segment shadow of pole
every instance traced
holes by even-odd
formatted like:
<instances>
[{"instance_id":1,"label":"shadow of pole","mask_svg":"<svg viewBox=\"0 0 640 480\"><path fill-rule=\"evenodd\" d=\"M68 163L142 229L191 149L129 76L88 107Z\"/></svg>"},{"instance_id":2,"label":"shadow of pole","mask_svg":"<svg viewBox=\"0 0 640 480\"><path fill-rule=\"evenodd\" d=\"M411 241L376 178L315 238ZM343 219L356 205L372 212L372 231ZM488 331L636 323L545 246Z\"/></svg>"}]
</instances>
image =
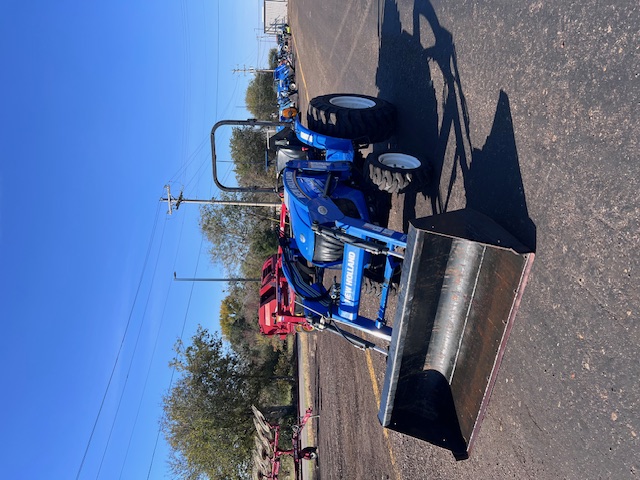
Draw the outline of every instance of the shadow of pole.
<instances>
[{"instance_id":1,"label":"shadow of pole","mask_svg":"<svg viewBox=\"0 0 640 480\"><path fill-rule=\"evenodd\" d=\"M462 85L453 35L441 25L432 4L425 0L415 0L410 35L403 27L396 1L384 0L380 27L380 48L376 82L382 97L396 104L399 118L395 149L431 160L433 177L428 184L418 185L404 194L403 224L408 237L401 282L402 286L393 323L393 333L379 415L383 426L451 450L457 459L467 458L483 417L536 248L536 227L528 214L508 94L500 91L491 130L482 149L473 147L471 121ZM430 201L432 218L416 220L420 195ZM466 209L448 213L449 205L459 205L465 202ZM435 92L439 85L443 89L439 100Z\"/></svg>"},{"instance_id":2,"label":"shadow of pole","mask_svg":"<svg viewBox=\"0 0 640 480\"><path fill-rule=\"evenodd\" d=\"M515 136L508 95L504 91L500 91L498 102L491 131L482 149L473 149L471 164L466 168L461 164L463 175L467 206L492 218L535 252L536 248L536 227L528 212L516 145Z\"/></svg>"},{"instance_id":3,"label":"shadow of pole","mask_svg":"<svg viewBox=\"0 0 640 480\"><path fill-rule=\"evenodd\" d=\"M431 161L433 177L429 184L418 185L404 194L403 227L407 229L409 220L416 217L417 196L422 195L430 201L432 214L447 212L457 182L462 182L467 206L491 217L534 251L536 246L536 228L528 213L520 169L508 96L501 90L491 132L482 149L473 148L471 137L471 123L458 67L458 62L453 35L441 25L431 1L415 0L412 21L412 34L403 28L397 4L394 0L380 0L380 47L376 81L380 97L390 100L398 107L399 121L395 142L389 146ZM433 80L441 78L443 89L440 102L437 97ZM429 28L429 38L421 38L424 20ZM443 171L445 165L451 164L451 172ZM441 185L446 185L444 199L441 191ZM424 47L423 43L431 40L432 45ZM453 159L447 162L452 153Z\"/></svg>"}]
</instances>

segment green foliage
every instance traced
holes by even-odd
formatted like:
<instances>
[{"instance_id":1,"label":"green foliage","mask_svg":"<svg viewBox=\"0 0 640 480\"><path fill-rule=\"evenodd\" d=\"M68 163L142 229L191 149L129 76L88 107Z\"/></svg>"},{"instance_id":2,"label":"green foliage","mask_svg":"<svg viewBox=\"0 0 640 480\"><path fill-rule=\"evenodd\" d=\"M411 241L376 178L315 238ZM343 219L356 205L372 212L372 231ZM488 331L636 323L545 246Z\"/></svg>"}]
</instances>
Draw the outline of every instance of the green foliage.
<instances>
[{"instance_id":1,"label":"green foliage","mask_svg":"<svg viewBox=\"0 0 640 480\"><path fill-rule=\"evenodd\" d=\"M277 48L271 48L268 54L268 60L269 66L272 70L276 68L278 64L277 53Z\"/></svg>"},{"instance_id":2,"label":"green foliage","mask_svg":"<svg viewBox=\"0 0 640 480\"><path fill-rule=\"evenodd\" d=\"M262 262L267 258L266 252L275 253L276 249L276 238L273 230L275 214L273 208L229 205L206 205L200 208L200 229L211 245L209 252L213 261L223 266L229 275L238 275L242 270L241 266L247 259L252 248L259 255L264 255ZM256 200L252 195L223 193L220 199L227 200ZM273 236L271 243L273 248L269 251L265 245L265 238ZM251 272L259 277L260 270L256 271L252 267ZM260 262L254 258L253 263Z\"/></svg>"},{"instance_id":3,"label":"green foliage","mask_svg":"<svg viewBox=\"0 0 640 480\"><path fill-rule=\"evenodd\" d=\"M242 302L236 295L229 295L221 301L220 314L220 324L222 335L229 340L233 334L233 330L236 328L236 324L241 322L243 320L242 309Z\"/></svg>"},{"instance_id":4,"label":"green foliage","mask_svg":"<svg viewBox=\"0 0 640 480\"><path fill-rule=\"evenodd\" d=\"M245 303L247 296L246 286L238 284L233 286L227 296L221 303L220 318L221 330L225 339L229 342L233 350L240 356L246 359L247 363L262 369L265 365L268 369L275 361L273 349L264 349L257 340L260 336L257 319L246 310Z\"/></svg>"},{"instance_id":5,"label":"green foliage","mask_svg":"<svg viewBox=\"0 0 640 480\"><path fill-rule=\"evenodd\" d=\"M172 465L174 473L197 479L205 474L208 479L239 479L246 475L252 446L251 435L252 427L250 406L258 400L260 389L247 364L232 351L225 348L220 337L200 327L192 340L193 344L186 348L179 342L176 346L176 357L171 364L181 376L164 399L163 433L174 454Z\"/></svg>"},{"instance_id":6,"label":"green foliage","mask_svg":"<svg viewBox=\"0 0 640 480\"><path fill-rule=\"evenodd\" d=\"M275 184L275 171L265 167L265 156L267 140L267 133L265 129L248 127L233 127L230 142L230 148L237 180L240 186L249 187L255 186L273 188ZM273 153L269 153L271 162Z\"/></svg>"},{"instance_id":7,"label":"green foliage","mask_svg":"<svg viewBox=\"0 0 640 480\"><path fill-rule=\"evenodd\" d=\"M261 275L262 267L267 258L277 252L278 244L278 238L276 233L273 228L265 228L263 229L256 229L251 237L248 256L242 266L243 275L253 277Z\"/></svg>"},{"instance_id":8,"label":"green foliage","mask_svg":"<svg viewBox=\"0 0 640 480\"><path fill-rule=\"evenodd\" d=\"M274 89L274 82L273 73L267 72L262 73L257 73L250 82L246 91L245 97L245 101L247 109L255 118L265 120L273 118L278 112L276 91Z\"/></svg>"},{"instance_id":9,"label":"green foliage","mask_svg":"<svg viewBox=\"0 0 640 480\"><path fill-rule=\"evenodd\" d=\"M247 108L252 115L257 119L266 120L271 119L277 116L278 112L276 93L274 86L273 74L270 72L262 72L256 74L249 84L245 96L245 100ZM272 69L276 67L278 63L276 49L271 49L269 53L269 67Z\"/></svg>"},{"instance_id":10,"label":"green foliage","mask_svg":"<svg viewBox=\"0 0 640 480\"><path fill-rule=\"evenodd\" d=\"M171 364L180 376L163 400L164 415L160 426L172 451L171 468L175 476L196 480L205 479L234 479L245 478L250 467L254 430L250 405L258 405L271 421L281 424L284 444L291 441L288 435L289 427L294 423L295 414L291 406L293 363L289 352L278 355L263 363L258 357L241 355L226 347L221 337L199 326L190 346L186 347L179 341L176 345L176 356ZM231 312L238 308L237 299L227 297L224 308ZM241 316L234 313L228 316L237 317L230 324L235 324ZM273 376L275 371L286 374L282 376ZM233 295L239 295L239 291L234 291Z\"/></svg>"}]
</instances>

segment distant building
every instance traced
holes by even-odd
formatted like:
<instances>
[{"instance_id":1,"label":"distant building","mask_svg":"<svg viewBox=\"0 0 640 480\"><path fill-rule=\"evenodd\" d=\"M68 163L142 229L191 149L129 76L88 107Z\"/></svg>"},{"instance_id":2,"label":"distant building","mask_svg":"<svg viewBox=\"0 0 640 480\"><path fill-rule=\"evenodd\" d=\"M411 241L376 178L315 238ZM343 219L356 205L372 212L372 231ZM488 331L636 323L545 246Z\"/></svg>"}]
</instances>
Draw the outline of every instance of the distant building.
<instances>
[{"instance_id":1,"label":"distant building","mask_svg":"<svg viewBox=\"0 0 640 480\"><path fill-rule=\"evenodd\" d=\"M263 12L264 16L263 20L264 28L264 33L269 34L276 34L281 27L283 25L287 23L287 18L288 0L264 0L264 7Z\"/></svg>"}]
</instances>

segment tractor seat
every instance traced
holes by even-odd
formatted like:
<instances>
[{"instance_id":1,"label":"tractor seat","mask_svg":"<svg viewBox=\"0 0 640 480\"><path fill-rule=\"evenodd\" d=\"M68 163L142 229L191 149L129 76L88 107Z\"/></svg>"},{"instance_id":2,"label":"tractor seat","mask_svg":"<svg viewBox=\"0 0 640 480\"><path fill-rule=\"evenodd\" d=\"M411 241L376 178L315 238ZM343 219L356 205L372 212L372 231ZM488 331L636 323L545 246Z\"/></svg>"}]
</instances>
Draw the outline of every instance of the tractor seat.
<instances>
[{"instance_id":1,"label":"tractor seat","mask_svg":"<svg viewBox=\"0 0 640 480\"><path fill-rule=\"evenodd\" d=\"M287 163L292 160L309 160L308 155L308 151L304 150L299 146L291 145L287 147L282 147L278 148L276 155L276 167L279 175L284 169Z\"/></svg>"}]
</instances>

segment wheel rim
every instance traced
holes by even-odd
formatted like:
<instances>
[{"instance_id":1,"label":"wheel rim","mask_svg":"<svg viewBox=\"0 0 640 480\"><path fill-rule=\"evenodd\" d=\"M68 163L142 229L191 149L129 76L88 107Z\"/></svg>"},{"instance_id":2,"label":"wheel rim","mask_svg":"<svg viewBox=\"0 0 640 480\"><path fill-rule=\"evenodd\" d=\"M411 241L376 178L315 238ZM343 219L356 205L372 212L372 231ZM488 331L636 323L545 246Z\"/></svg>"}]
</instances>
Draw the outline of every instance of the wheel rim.
<instances>
[{"instance_id":1,"label":"wheel rim","mask_svg":"<svg viewBox=\"0 0 640 480\"><path fill-rule=\"evenodd\" d=\"M410 169L415 169L421 167L421 161L417 158L413 156L407 154L397 153L386 153L378 156L378 161L382 164L388 167L407 170Z\"/></svg>"},{"instance_id":2,"label":"wheel rim","mask_svg":"<svg viewBox=\"0 0 640 480\"><path fill-rule=\"evenodd\" d=\"M299 324L295 326L295 328L296 332L301 333L306 333L311 332L313 331L313 327L311 325L304 323L303 324Z\"/></svg>"},{"instance_id":3,"label":"wheel rim","mask_svg":"<svg viewBox=\"0 0 640 480\"><path fill-rule=\"evenodd\" d=\"M352 96L337 96L330 99L329 102L333 105L339 107L353 109L365 109L374 107L377 104L374 100L367 98Z\"/></svg>"}]
</instances>

